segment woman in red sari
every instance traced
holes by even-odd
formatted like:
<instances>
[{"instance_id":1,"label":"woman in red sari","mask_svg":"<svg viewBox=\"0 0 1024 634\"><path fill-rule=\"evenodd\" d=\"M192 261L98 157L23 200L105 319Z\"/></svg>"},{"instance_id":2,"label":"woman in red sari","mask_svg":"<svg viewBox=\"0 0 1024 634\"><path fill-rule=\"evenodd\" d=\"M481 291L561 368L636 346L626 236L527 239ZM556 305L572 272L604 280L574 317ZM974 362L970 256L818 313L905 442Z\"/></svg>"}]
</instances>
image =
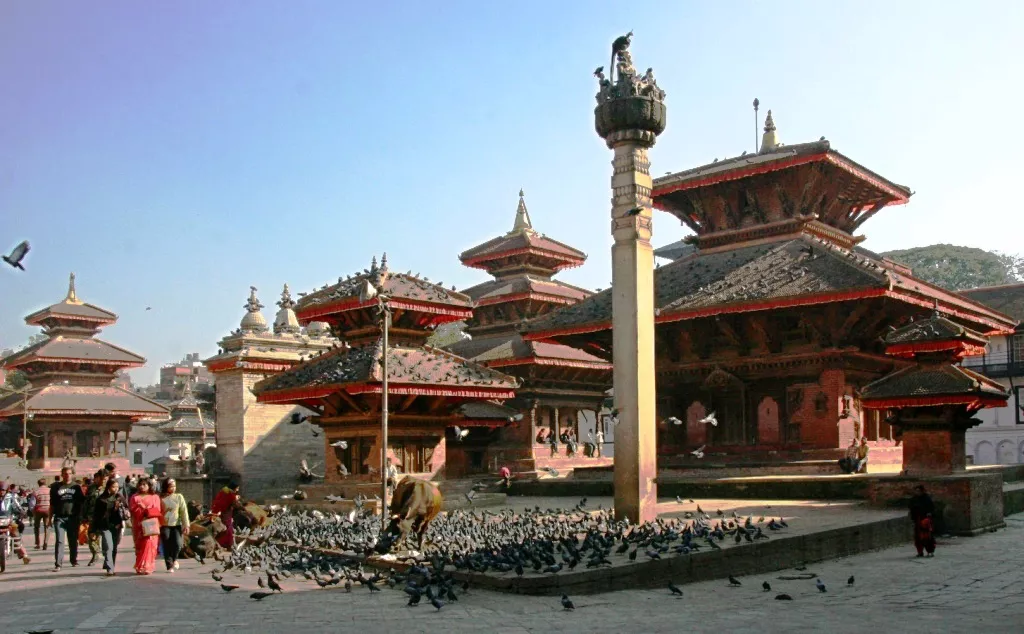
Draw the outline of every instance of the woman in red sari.
<instances>
[{"instance_id":1,"label":"woman in red sari","mask_svg":"<svg viewBox=\"0 0 1024 634\"><path fill-rule=\"evenodd\" d=\"M153 492L153 487L150 480L144 478L139 480L136 490L129 503L132 522L132 531L136 556L135 569L138 575L148 575L153 572L158 548L160 521L162 514L161 502L160 497Z\"/></svg>"}]
</instances>

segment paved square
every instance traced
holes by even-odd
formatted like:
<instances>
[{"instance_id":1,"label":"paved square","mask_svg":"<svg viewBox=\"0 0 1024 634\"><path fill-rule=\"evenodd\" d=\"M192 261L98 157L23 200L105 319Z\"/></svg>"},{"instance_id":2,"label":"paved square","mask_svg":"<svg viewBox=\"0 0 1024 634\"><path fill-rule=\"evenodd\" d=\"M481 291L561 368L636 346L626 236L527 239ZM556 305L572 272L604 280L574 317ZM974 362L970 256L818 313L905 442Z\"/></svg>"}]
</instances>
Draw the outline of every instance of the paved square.
<instances>
[{"instance_id":1,"label":"paved square","mask_svg":"<svg viewBox=\"0 0 1024 634\"><path fill-rule=\"evenodd\" d=\"M285 593L255 603L247 595L257 589L256 575L230 574L225 579L243 587L227 595L208 576L213 566L186 561L178 573L138 577L130 573L133 554L127 550L120 561L127 572L108 580L98 568L83 566L52 574L52 552L34 551L31 565L12 564L0 578L0 632L22 632L33 629L122 633L249 632L439 632L660 632L679 631L735 632L742 631L918 632L957 631L1020 632L1024 626L1024 514L1007 517L1007 529L978 537L940 540L935 559L916 559L911 545L813 565L806 571L818 574L828 586L828 593L818 593L813 581L780 581L794 570L742 578L743 586L731 589L723 580L683 586L684 598L672 598L667 590L634 590L575 597L576 611L564 613L557 597L527 597L472 590L439 612L425 603L415 608L405 607L406 596L395 589L372 594L358 586L350 594L339 588L321 591L313 583L284 582ZM794 601L775 601L778 592L790 593ZM771 583L772 592L761 591L762 581ZM854 587L845 585L850 574L857 578Z\"/></svg>"}]
</instances>

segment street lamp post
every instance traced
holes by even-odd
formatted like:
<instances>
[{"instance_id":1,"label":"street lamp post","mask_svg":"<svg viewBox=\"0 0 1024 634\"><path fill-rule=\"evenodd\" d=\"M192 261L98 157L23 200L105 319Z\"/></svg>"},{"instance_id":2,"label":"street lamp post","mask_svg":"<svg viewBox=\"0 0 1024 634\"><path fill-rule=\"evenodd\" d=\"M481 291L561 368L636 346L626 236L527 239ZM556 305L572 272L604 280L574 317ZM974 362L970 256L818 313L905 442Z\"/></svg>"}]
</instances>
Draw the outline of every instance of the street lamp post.
<instances>
[{"instance_id":1,"label":"street lamp post","mask_svg":"<svg viewBox=\"0 0 1024 634\"><path fill-rule=\"evenodd\" d=\"M28 461L27 457L28 447L27 422L30 417L28 404L30 387L29 386L19 389L10 388L5 386L0 386L0 388L10 394L21 394L23 398L23 410L22 457L23 465L27 467Z\"/></svg>"}]
</instances>

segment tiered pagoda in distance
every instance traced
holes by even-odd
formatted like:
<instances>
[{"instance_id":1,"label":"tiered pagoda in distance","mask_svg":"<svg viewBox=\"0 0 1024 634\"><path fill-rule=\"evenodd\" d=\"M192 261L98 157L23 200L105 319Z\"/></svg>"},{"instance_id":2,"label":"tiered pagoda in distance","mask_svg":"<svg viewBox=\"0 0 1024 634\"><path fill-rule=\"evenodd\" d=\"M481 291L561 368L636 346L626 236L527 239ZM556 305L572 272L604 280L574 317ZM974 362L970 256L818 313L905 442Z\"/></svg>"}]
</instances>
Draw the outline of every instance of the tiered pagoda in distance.
<instances>
[{"instance_id":1,"label":"tiered pagoda in distance","mask_svg":"<svg viewBox=\"0 0 1024 634\"><path fill-rule=\"evenodd\" d=\"M889 325L901 325L938 307L952 320L984 333L1011 332L1016 321L976 302L913 277L910 270L857 246L864 238L853 234L867 220L888 205L907 203L911 192L838 153L826 140L783 146L769 111L760 152L731 158L655 179L653 195L655 206L673 215L694 232L677 260L655 271L657 382L659 418L677 417L684 425L659 423L659 448L663 464L696 464L689 451L707 444L706 454L722 461L780 463L814 458L835 460L854 437L866 436L873 447L872 464L901 461L891 429L877 413L862 413L857 390L906 362L886 356L880 339ZM612 293L611 288L528 324L526 340L555 341L610 355ZM699 422L714 411L718 426Z\"/></svg>"},{"instance_id":2,"label":"tiered pagoda in distance","mask_svg":"<svg viewBox=\"0 0 1024 634\"><path fill-rule=\"evenodd\" d=\"M26 323L41 327L48 338L3 359L4 370L21 370L31 384L27 395L12 394L0 399L0 415L16 425L19 431L27 408L29 447L29 468L50 471L59 470L68 450L78 459L76 468L79 473L92 473L108 462L115 462L124 473L129 471L130 431L133 423L143 418L166 418L169 412L164 406L112 384L118 371L144 366L145 358L95 337L99 330L118 321L116 314L78 299L72 272L65 300L26 316ZM117 452L113 441L119 431L129 435L122 454Z\"/></svg>"},{"instance_id":3,"label":"tiered pagoda in distance","mask_svg":"<svg viewBox=\"0 0 1024 634\"><path fill-rule=\"evenodd\" d=\"M330 349L337 344L327 325L321 322L310 323L306 328L300 327L294 312L295 303L285 284L272 330L261 312L262 306L252 286L239 327L220 341L218 353L204 362L216 379L216 454L220 462L208 461L206 466L212 472L225 471L240 479L246 496L252 499L262 499L294 491L300 461L305 458L311 466L324 461L324 445L308 424L292 425L288 423L293 413L306 414L311 412L288 405L270 405L257 402L251 388L259 381L291 368L306 356Z\"/></svg>"},{"instance_id":4,"label":"tiered pagoda in distance","mask_svg":"<svg viewBox=\"0 0 1024 634\"><path fill-rule=\"evenodd\" d=\"M552 279L559 270L582 265L586 258L584 253L535 231L521 191L512 231L463 252L459 257L464 265L488 271L495 279L463 290L473 300L473 313L464 330L473 337L447 347L454 353L518 377L523 385L516 391L516 398L504 403L523 414L522 421L503 429L487 444L475 443L475 450L487 454L485 460L488 464L507 466L515 472L529 472L545 466L558 468L582 464L610 464L610 458L585 458L581 449L572 460L566 456L566 447L559 444L559 454L553 457L546 440L552 433L556 438L569 426L581 441L593 440L597 427L602 425L599 415L611 377L611 363L585 351L556 343L524 340L519 332L527 321L576 303L592 295L590 291Z\"/></svg>"},{"instance_id":5,"label":"tiered pagoda in distance","mask_svg":"<svg viewBox=\"0 0 1024 634\"><path fill-rule=\"evenodd\" d=\"M381 465L381 420L383 355L388 355L389 432L388 455L404 474L455 477L486 467L481 456L465 449L476 435L493 435L493 429L507 425L515 413L498 403L514 396L517 379L425 344L434 326L472 317L471 298L412 274L389 271L385 255L379 266L374 258L371 267L303 297L295 307L299 322L326 321L344 343L254 386L259 402L300 405L316 412L316 423L323 427L327 450L325 470L328 482L378 482ZM384 350L378 299L363 299L359 292L368 281L387 301L392 314L388 348ZM451 427L473 428L465 439L457 439Z\"/></svg>"}]
</instances>

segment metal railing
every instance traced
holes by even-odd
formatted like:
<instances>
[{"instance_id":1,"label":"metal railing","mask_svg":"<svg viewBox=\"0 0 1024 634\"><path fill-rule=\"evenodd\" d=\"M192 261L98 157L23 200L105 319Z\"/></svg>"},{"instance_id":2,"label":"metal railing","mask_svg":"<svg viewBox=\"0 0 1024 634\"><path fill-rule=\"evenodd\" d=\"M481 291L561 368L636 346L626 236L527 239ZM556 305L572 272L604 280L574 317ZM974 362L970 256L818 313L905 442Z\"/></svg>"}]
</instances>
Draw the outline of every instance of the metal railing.
<instances>
[{"instance_id":1,"label":"metal railing","mask_svg":"<svg viewBox=\"0 0 1024 634\"><path fill-rule=\"evenodd\" d=\"M1002 353L998 354L989 354L964 358L962 366L992 378L1003 378L1011 376L1024 376L1024 360L1021 356L1010 353Z\"/></svg>"}]
</instances>

